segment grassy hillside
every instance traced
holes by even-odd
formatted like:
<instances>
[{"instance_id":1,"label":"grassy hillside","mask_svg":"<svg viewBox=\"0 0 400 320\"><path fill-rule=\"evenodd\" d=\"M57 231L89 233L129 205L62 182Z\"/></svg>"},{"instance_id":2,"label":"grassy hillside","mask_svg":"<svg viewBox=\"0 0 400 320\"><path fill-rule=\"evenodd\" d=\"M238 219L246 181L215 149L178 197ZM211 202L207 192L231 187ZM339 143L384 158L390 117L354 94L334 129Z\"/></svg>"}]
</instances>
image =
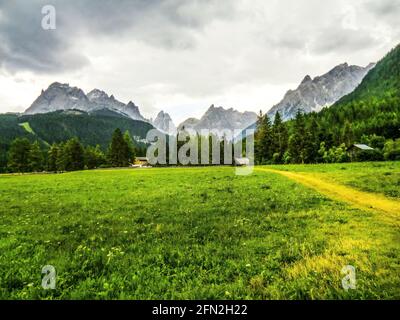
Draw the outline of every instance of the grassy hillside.
<instances>
[{"instance_id":1,"label":"grassy hillside","mask_svg":"<svg viewBox=\"0 0 400 320\"><path fill-rule=\"evenodd\" d=\"M364 211L326 197L278 174L257 171L251 176L235 176L234 168L193 168L89 171L55 175L48 174L0 176L0 271L0 298L101 299L283 299L400 299L400 254L398 220L388 219L378 212ZM57 271L57 290L44 291L41 287L41 268L50 263ZM342 288L342 267L352 264L356 269L357 289L347 291ZM359 169L352 164L339 167L329 166L329 174L339 173L350 178ZM308 170L325 176L319 167L291 166L285 170ZM392 171L393 163L386 163L380 170ZM364 164L373 176L375 169L374 164Z\"/></svg>"}]
</instances>

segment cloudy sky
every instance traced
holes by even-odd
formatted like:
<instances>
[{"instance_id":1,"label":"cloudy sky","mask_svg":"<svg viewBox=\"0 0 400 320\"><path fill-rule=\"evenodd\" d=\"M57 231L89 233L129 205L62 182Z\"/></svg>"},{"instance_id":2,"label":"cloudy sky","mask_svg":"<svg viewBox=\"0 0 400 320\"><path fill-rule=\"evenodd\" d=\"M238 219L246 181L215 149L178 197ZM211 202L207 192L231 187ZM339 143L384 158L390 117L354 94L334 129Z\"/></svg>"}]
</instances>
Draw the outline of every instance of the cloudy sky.
<instances>
[{"instance_id":1,"label":"cloudy sky","mask_svg":"<svg viewBox=\"0 0 400 320\"><path fill-rule=\"evenodd\" d=\"M308 0L78 0L0 0L0 112L24 111L45 88L55 81L77 86L87 92L94 88L102 89L123 102L134 101L146 117L153 117L160 109L169 112L176 123L190 116L200 117L211 104L242 110L267 110L280 101L286 91L295 88L306 74L313 76L323 74L342 62L363 65L379 60L388 51L400 42L400 0L338 0L334 1ZM42 30L43 5L53 5L56 10L56 30Z\"/></svg>"}]
</instances>

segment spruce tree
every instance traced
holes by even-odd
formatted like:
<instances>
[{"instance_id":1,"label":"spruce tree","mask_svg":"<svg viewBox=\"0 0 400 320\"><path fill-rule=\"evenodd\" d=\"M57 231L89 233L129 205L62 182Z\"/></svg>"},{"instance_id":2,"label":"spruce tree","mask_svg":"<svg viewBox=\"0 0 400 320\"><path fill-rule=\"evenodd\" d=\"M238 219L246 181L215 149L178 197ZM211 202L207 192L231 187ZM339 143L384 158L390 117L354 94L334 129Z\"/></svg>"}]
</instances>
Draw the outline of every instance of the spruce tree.
<instances>
[{"instance_id":1,"label":"spruce tree","mask_svg":"<svg viewBox=\"0 0 400 320\"><path fill-rule=\"evenodd\" d=\"M66 160L65 166L65 170L68 171L72 171L83 170L84 168L84 149L83 147L77 138L72 138L66 143L64 151L65 160Z\"/></svg>"},{"instance_id":2,"label":"spruce tree","mask_svg":"<svg viewBox=\"0 0 400 320\"><path fill-rule=\"evenodd\" d=\"M61 143L58 148L57 158L56 163L57 171L62 172L66 170L66 165L68 160L67 158L66 145L65 143Z\"/></svg>"},{"instance_id":3,"label":"spruce tree","mask_svg":"<svg viewBox=\"0 0 400 320\"><path fill-rule=\"evenodd\" d=\"M273 153L274 161L275 163L279 163L283 162L283 157L287 149L288 145L288 132L286 126L287 125L283 122L279 112L277 112L275 116L274 123L272 129L272 133Z\"/></svg>"},{"instance_id":4,"label":"spruce tree","mask_svg":"<svg viewBox=\"0 0 400 320\"><path fill-rule=\"evenodd\" d=\"M123 167L128 166L130 162L129 159L129 148L127 143L124 139L124 138L120 129L119 128L114 131L109 149L108 154L108 158L109 164L113 167Z\"/></svg>"},{"instance_id":5,"label":"spruce tree","mask_svg":"<svg viewBox=\"0 0 400 320\"><path fill-rule=\"evenodd\" d=\"M255 136L254 135L255 143L255 157L256 163L261 164L262 162L262 150L261 137L262 133L261 130L262 128L263 114L261 110L257 118Z\"/></svg>"},{"instance_id":6,"label":"spruce tree","mask_svg":"<svg viewBox=\"0 0 400 320\"><path fill-rule=\"evenodd\" d=\"M272 127L271 122L267 114L263 115L260 111L260 115L257 123L256 146L256 156L258 160L258 163L266 163L272 161L273 153L273 142Z\"/></svg>"},{"instance_id":7,"label":"spruce tree","mask_svg":"<svg viewBox=\"0 0 400 320\"><path fill-rule=\"evenodd\" d=\"M124 139L128 147L129 157L129 162L132 163L135 161L135 150L133 140L131 136L129 131L127 129L124 134Z\"/></svg>"},{"instance_id":8,"label":"spruce tree","mask_svg":"<svg viewBox=\"0 0 400 320\"><path fill-rule=\"evenodd\" d=\"M319 132L319 125L314 116L309 121L307 125L307 129L306 132L307 132L305 144L306 152L306 162L309 163L317 163L319 158L319 154L318 152L320 147Z\"/></svg>"},{"instance_id":9,"label":"spruce tree","mask_svg":"<svg viewBox=\"0 0 400 320\"><path fill-rule=\"evenodd\" d=\"M311 136L309 131L307 130L306 123L303 113L300 110L296 115L293 126L293 132L290 137L289 142L289 150L291 157L292 163L306 163L308 160L309 151Z\"/></svg>"},{"instance_id":10,"label":"spruce tree","mask_svg":"<svg viewBox=\"0 0 400 320\"><path fill-rule=\"evenodd\" d=\"M58 159L60 151L60 149L59 147L55 142L50 148L48 152L48 159L47 166L47 170L51 172L55 172L58 171L57 164Z\"/></svg>"},{"instance_id":11,"label":"spruce tree","mask_svg":"<svg viewBox=\"0 0 400 320\"><path fill-rule=\"evenodd\" d=\"M99 145L95 146L97 147L88 146L85 150L85 166L89 169L94 169L99 167L105 163L105 158L103 153Z\"/></svg>"},{"instance_id":12,"label":"spruce tree","mask_svg":"<svg viewBox=\"0 0 400 320\"><path fill-rule=\"evenodd\" d=\"M94 150L96 157L96 167L99 167L105 164L106 162L106 158L104 153L100 146L101 145L96 145L95 149Z\"/></svg>"},{"instance_id":13,"label":"spruce tree","mask_svg":"<svg viewBox=\"0 0 400 320\"><path fill-rule=\"evenodd\" d=\"M349 121L345 121L345 122L342 133L341 142L345 144L348 148L349 147L354 143L354 133L351 125Z\"/></svg>"},{"instance_id":14,"label":"spruce tree","mask_svg":"<svg viewBox=\"0 0 400 320\"><path fill-rule=\"evenodd\" d=\"M30 170L29 161L29 155L31 148L31 144L28 139L24 138L16 138L12 143L9 150L8 157L8 169L12 172L27 172Z\"/></svg>"},{"instance_id":15,"label":"spruce tree","mask_svg":"<svg viewBox=\"0 0 400 320\"><path fill-rule=\"evenodd\" d=\"M35 141L31 146L28 158L30 171L37 172L43 171L44 168L43 163L44 161L42 151L40 147L39 141Z\"/></svg>"}]
</instances>

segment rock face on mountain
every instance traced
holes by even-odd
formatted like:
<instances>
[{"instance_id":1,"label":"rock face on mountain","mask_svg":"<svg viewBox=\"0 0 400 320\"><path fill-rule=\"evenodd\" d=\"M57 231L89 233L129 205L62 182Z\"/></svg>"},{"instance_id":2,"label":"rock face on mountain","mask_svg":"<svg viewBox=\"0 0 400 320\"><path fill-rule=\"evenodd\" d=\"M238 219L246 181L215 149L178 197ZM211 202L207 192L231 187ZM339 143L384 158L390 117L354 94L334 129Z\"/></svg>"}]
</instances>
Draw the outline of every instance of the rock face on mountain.
<instances>
[{"instance_id":1,"label":"rock face on mountain","mask_svg":"<svg viewBox=\"0 0 400 320\"><path fill-rule=\"evenodd\" d=\"M147 121L140 113L139 108L132 102L125 104L115 99L113 95L109 96L103 91L96 89L93 90L86 95L82 90L76 87L71 87L67 84L63 84L56 82L49 86L49 88L41 93L41 94L25 112L27 115L31 114L46 113L61 110L66 110L75 109L90 112L97 110L107 109L136 120L143 121Z\"/></svg>"},{"instance_id":2,"label":"rock face on mountain","mask_svg":"<svg viewBox=\"0 0 400 320\"><path fill-rule=\"evenodd\" d=\"M160 111L154 121L152 121L153 126L163 132L169 134L173 134L175 133L177 128L176 127L171 118L169 114L162 111Z\"/></svg>"},{"instance_id":3,"label":"rock face on mountain","mask_svg":"<svg viewBox=\"0 0 400 320\"><path fill-rule=\"evenodd\" d=\"M294 118L299 110L305 113L316 112L320 111L322 108L330 106L346 95L353 92L370 70L374 68L375 64L371 64L364 68L357 66L350 66L346 63L336 67L327 73L313 79L307 75L296 90L289 90L281 102L273 107L267 114L273 118L278 111L284 120L289 120Z\"/></svg>"},{"instance_id":4,"label":"rock face on mountain","mask_svg":"<svg viewBox=\"0 0 400 320\"><path fill-rule=\"evenodd\" d=\"M95 104L97 109L108 109L117 111L126 115L135 120L147 121L140 113L139 108L131 100L127 105L115 99L114 95L109 96L103 91L95 89L89 92L87 96L90 101Z\"/></svg>"},{"instance_id":5,"label":"rock face on mountain","mask_svg":"<svg viewBox=\"0 0 400 320\"><path fill-rule=\"evenodd\" d=\"M179 130L188 129L188 128L191 129L195 128L200 122L200 120L195 118L188 118L188 119L181 123L178 127Z\"/></svg>"},{"instance_id":6,"label":"rock face on mountain","mask_svg":"<svg viewBox=\"0 0 400 320\"><path fill-rule=\"evenodd\" d=\"M221 107L215 107L212 105L203 116L200 120L193 118L187 120L180 124L178 128L181 130L184 128L187 129L191 129L195 130L199 132L201 129L218 130L222 130L226 129L231 130L243 130L256 121L257 117L257 114L253 112L246 112L242 113L236 110L232 109L225 109Z\"/></svg>"},{"instance_id":7,"label":"rock face on mountain","mask_svg":"<svg viewBox=\"0 0 400 320\"><path fill-rule=\"evenodd\" d=\"M82 90L76 87L71 87L67 84L63 84L56 82L49 86L49 88L41 93L41 94L25 112L25 114L46 113L61 110L73 109L77 109L86 111L91 108L91 104L89 100L85 94Z\"/></svg>"}]
</instances>

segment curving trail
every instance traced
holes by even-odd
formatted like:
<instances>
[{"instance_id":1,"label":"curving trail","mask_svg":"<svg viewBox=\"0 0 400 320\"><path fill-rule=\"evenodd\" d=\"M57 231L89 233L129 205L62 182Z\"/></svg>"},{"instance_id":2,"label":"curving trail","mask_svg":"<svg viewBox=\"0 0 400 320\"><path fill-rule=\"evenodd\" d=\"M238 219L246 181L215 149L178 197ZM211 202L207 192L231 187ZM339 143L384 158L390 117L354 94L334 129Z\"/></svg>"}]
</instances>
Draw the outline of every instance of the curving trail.
<instances>
[{"instance_id":1,"label":"curving trail","mask_svg":"<svg viewBox=\"0 0 400 320\"><path fill-rule=\"evenodd\" d=\"M396 224L400 222L400 202L398 201L389 199L382 195L361 191L342 185L322 180L322 179L314 175L303 173L285 171L270 169L257 168L256 171L260 171L279 174L314 189L330 198L337 200L346 202L360 209L377 211L384 214L387 217L396 222Z\"/></svg>"}]
</instances>

